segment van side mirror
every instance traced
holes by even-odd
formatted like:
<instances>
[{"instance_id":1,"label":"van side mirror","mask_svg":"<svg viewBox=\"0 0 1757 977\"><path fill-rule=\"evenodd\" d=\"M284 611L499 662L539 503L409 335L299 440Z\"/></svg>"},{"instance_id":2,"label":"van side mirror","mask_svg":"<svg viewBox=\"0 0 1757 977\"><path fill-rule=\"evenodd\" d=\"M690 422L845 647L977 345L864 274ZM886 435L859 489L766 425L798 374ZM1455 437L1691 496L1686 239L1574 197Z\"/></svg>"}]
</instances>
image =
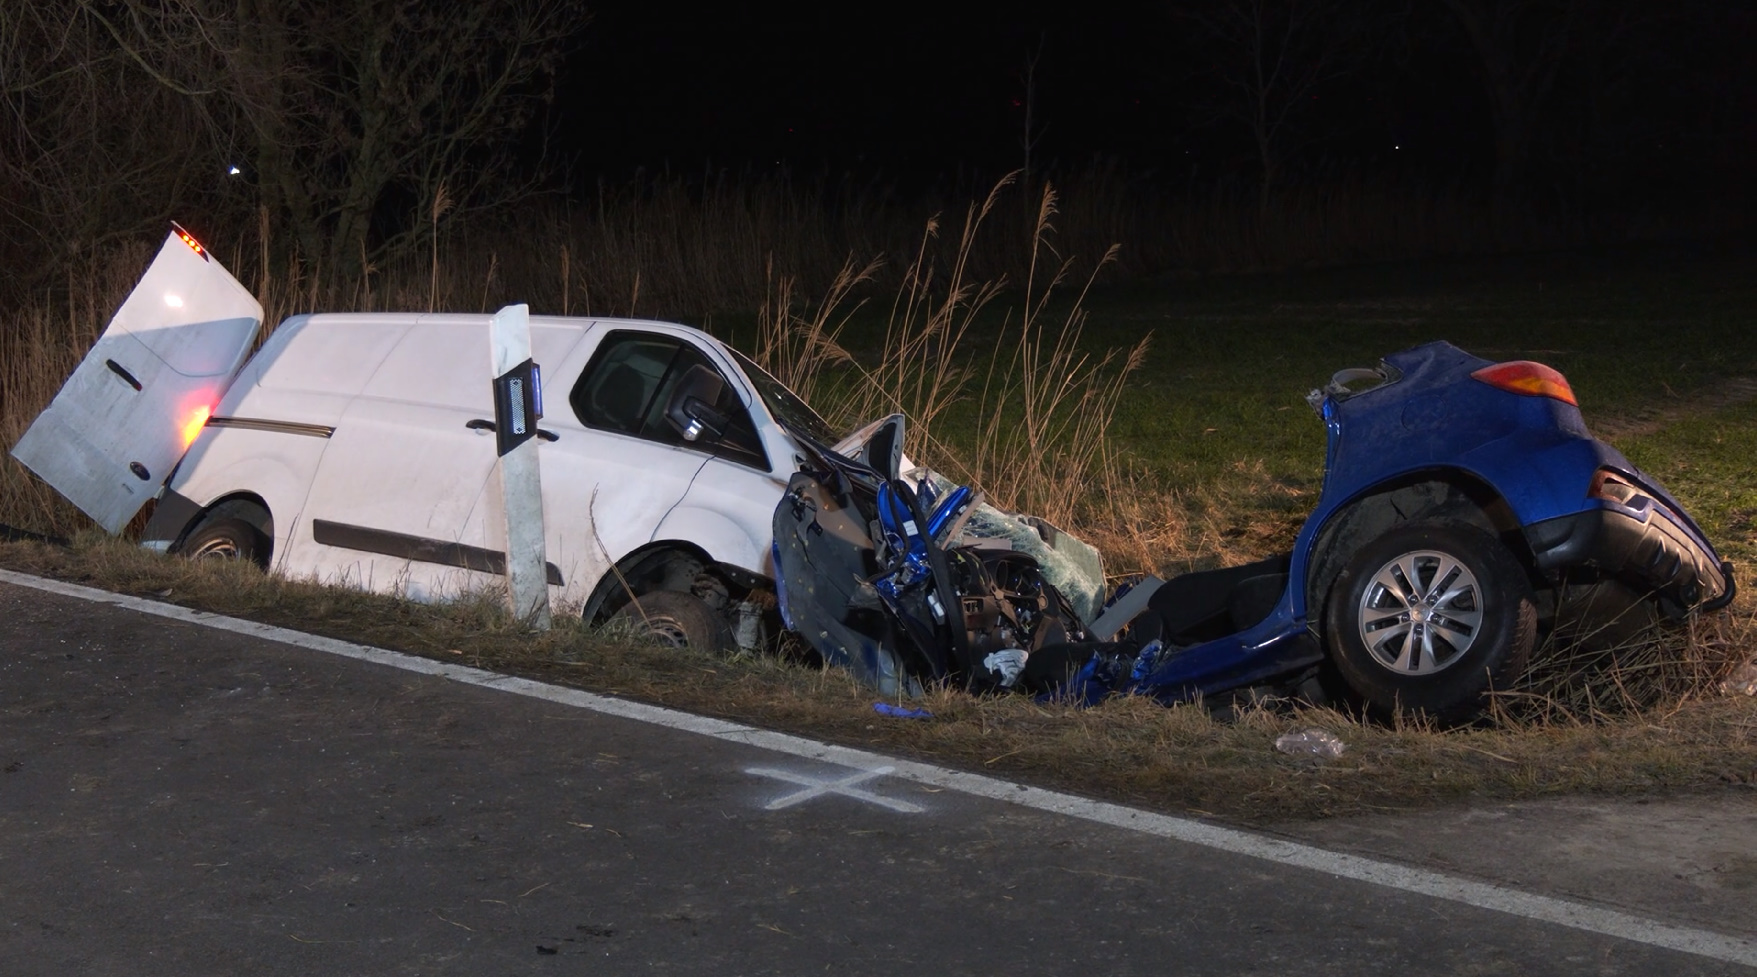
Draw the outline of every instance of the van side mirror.
<instances>
[{"instance_id":1,"label":"van side mirror","mask_svg":"<svg viewBox=\"0 0 1757 977\"><path fill-rule=\"evenodd\" d=\"M697 364L688 369L673 388L665 412L666 420L685 440L692 443L702 439L705 433L710 444L724 435L728 422L727 418L711 406L723 395L725 381L708 366Z\"/></svg>"}]
</instances>

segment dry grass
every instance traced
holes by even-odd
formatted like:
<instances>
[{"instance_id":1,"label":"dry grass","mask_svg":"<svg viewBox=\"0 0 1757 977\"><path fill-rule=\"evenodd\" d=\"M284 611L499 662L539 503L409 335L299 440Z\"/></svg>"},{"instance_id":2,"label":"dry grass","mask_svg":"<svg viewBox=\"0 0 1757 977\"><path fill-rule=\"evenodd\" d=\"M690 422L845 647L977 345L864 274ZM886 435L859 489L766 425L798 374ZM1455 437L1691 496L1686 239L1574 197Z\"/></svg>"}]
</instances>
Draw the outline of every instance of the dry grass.
<instances>
[{"instance_id":1,"label":"dry grass","mask_svg":"<svg viewBox=\"0 0 1757 977\"><path fill-rule=\"evenodd\" d=\"M993 331L982 330L981 341L989 346L985 364L970 348L984 310L1008 287L1005 279L975 280L970 270L983 233L1012 178L1008 177L965 211L959 237L943 261L936 252L940 219L930 219L890 304L877 350L852 353L843 340L852 315L848 297L876 274L879 264L845 264L818 305L796 311L793 280L779 278L761 311L756 359L842 429L894 412L906 414L913 458L983 490L1001 507L1029 512L1074 529L1105 516L1103 504L1082 501L1116 496L1124 481L1120 455L1111 446L1107 430L1129 376L1143 363L1150 339L1143 337L1130 349L1091 354L1082 343L1083 299L1097 273L1114 260L1116 246L1107 247L1089 271L1079 293L1052 312L1051 300L1069 283L1077 259L1060 257L1051 245L1058 198L1052 187L1044 186L1034 221L1017 316L1009 309ZM946 434L950 408L970 399L960 417L974 420L973 430Z\"/></svg>"},{"instance_id":2,"label":"dry grass","mask_svg":"<svg viewBox=\"0 0 1757 977\"><path fill-rule=\"evenodd\" d=\"M1656 619L1649 602L1623 608L1621 615L1595 621L1588 629L1564 626L1551 633L1533 656L1533 664L1514 687L1492 695L1490 715L1505 726L1548 726L1614 722L1653 713L1668 713L1720 694L1722 684L1740 668L1757 660L1757 613L1748 600L1721 614L1694 616L1680 623Z\"/></svg>"},{"instance_id":3,"label":"dry grass","mask_svg":"<svg viewBox=\"0 0 1757 977\"><path fill-rule=\"evenodd\" d=\"M1423 807L1461 800L1487 801L1571 794L1650 794L1757 788L1757 698L1705 698L1628 715L1613 723L1546 723L1441 732L1412 723L1386 728L1363 724L1335 711L1265 704L1243 709L1233 722L1218 722L1200 705L1170 707L1132 698L1082 710L1015 697L976 697L938 689L918 703L934 715L928 720L890 720L873 712L871 695L838 671L826 671L770 655L717 657L624 641L569 621L542 635L523 634L493 595L446 605L417 605L376 595L265 576L246 566L186 562L160 557L96 534L83 534L70 549L22 543L0 544L0 565L242 617L612 694L1162 810L1260 822ZM1278 754L1272 747L1278 734L1316 725L1340 735L1348 752L1331 762Z\"/></svg>"}]
</instances>

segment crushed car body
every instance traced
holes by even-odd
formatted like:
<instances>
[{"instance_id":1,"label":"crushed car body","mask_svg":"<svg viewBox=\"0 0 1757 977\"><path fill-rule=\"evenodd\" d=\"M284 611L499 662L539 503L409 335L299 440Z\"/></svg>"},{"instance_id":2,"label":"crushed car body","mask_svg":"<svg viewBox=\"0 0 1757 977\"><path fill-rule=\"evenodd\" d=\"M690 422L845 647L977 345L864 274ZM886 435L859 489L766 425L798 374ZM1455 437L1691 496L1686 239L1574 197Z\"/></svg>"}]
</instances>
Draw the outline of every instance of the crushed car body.
<instances>
[{"instance_id":1,"label":"crushed car body","mask_svg":"<svg viewBox=\"0 0 1757 977\"><path fill-rule=\"evenodd\" d=\"M922 472L905 476L883 450L849 458L818 444L774 514L778 587L786 620L825 657L887 693L947 680L972 689L1014 688L1089 701L1127 692L1174 702L1270 683L1284 688L1325 666L1376 711L1417 710L1448 720L1470 716L1489 688L1506 688L1526 665L1566 586L1613 579L1642 593L1672 616L1724 607L1734 597L1733 573L1689 515L1658 483L1588 431L1566 379L1548 367L1524 361L1493 363L1437 341L1387 356L1377 368L1343 370L1307 398L1329 432L1323 490L1290 551L1252 564L1131 583L1093 617L1046 577L1044 556L987 544L965 519L971 491Z\"/></svg>"},{"instance_id":2,"label":"crushed car body","mask_svg":"<svg viewBox=\"0 0 1757 977\"><path fill-rule=\"evenodd\" d=\"M894 414L865 441L858 459L819 444L809 444L814 459L793 475L773 519L777 592L783 621L814 647L827 663L841 666L886 695L918 692L924 683L952 681L970 688L1011 688L1020 683L1027 665L1034 661L1032 681L1059 649L1085 637L1080 621L1098 608L1103 590L1102 565L1096 549L1040 520L1008 514L985 504L978 493L919 469L905 476L900 463L904 418Z\"/></svg>"}]
</instances>

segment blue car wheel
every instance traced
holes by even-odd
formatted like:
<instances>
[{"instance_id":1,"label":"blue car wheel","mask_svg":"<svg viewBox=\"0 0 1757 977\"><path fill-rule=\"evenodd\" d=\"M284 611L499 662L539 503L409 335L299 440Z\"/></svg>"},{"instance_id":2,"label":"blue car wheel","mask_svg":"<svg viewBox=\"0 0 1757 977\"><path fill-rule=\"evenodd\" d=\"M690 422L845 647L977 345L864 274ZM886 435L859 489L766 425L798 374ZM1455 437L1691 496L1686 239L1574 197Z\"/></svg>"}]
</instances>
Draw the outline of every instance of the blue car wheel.
<instances>
[{"instance_id":1,"label":"blue car wheel","mask_svg":"<svg viewBox=\"0 0 1757 977\"><path fill-rule=\"evenodd\" d=\"M1525 668L1536 641L1536 610L1527 571L1497 539L1475 526L1434 520L1396 527L1359 549L1343 568L1331 593L1325 622L1331 656L1346 682L1375 712L1421 712L1447 723L1470 717L1480 708L1482 695L1491 688L1508 688Z\"/></svg>"}]
</instances>

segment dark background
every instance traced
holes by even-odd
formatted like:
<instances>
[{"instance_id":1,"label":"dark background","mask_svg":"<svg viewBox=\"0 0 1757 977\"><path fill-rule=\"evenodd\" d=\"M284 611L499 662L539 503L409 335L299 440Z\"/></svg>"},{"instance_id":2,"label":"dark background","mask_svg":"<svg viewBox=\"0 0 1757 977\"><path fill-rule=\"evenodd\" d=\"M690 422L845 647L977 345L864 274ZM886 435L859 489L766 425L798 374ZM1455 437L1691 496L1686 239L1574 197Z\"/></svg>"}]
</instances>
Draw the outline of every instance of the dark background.
<instances>
[{"instance_id":1,"label":"dark background","mask_svg":"<svg viewBox=\"0 0 1757 977\"><path fill-rule=\"evenodd\" d=\"M880 175L907 186L1022 166L1027 63L1035 53L1036 163L1064 168L1106 158L1173 182L1258 179L1251 133L1225 107L1237 95L1211 63L1226 56L1185 12L1202 13L1214 3L751 5L601 4L558 80L551 136L576 177L627 174L639 168L787 168L793 172ZM1747 4L1685 0L1660 5L1554 1L1480 5L1518 20L1506 36L1519 68L1553 61L1555 76L1538 98L1521 192L1539 198L1640 198L1708 191L1745 197L1743 171L1757 142L1757 102L1751 60L1757 17ZM1288 177L1491 183L1495 164L1495 110L1473 42L1453 10L1439 0L1359 1L1341 5L1370 38L1349 53L1288 120Z\"/></svg>"},{"instance_id":2,"label":"dark background","mask_svg":"<svg viewBox=\"0 0 1757 977\"><path fill-rule=\"evenodd\" d=\"M38 0L0 5L0 268L0 303L66 288L70 255L102 277L116 247L153 238L175 219L311 305L313 275L330 301L364 303L387 268L437 306L441 284L475 279L474 297L551 286L565 260L597 294L672 296L699 309L759 302L772 266L818 289L833 279L846 255L904 254L932 215L956 214L1014 172L1010 220L987 236L982 273L1018 275L1030 254L1030 219L1047 186L1058 192L1057 247L1091 258L1122 245L1108 276L1279 269L1439 255L1527 251L1686 238L1743 239L1752 225L1751 161L1757 154L1757 5L1713 0L1097 0L1086 2L696 5L570 0L250 0L162 5L143 0Z\"/></svg>"}]
</instances>

